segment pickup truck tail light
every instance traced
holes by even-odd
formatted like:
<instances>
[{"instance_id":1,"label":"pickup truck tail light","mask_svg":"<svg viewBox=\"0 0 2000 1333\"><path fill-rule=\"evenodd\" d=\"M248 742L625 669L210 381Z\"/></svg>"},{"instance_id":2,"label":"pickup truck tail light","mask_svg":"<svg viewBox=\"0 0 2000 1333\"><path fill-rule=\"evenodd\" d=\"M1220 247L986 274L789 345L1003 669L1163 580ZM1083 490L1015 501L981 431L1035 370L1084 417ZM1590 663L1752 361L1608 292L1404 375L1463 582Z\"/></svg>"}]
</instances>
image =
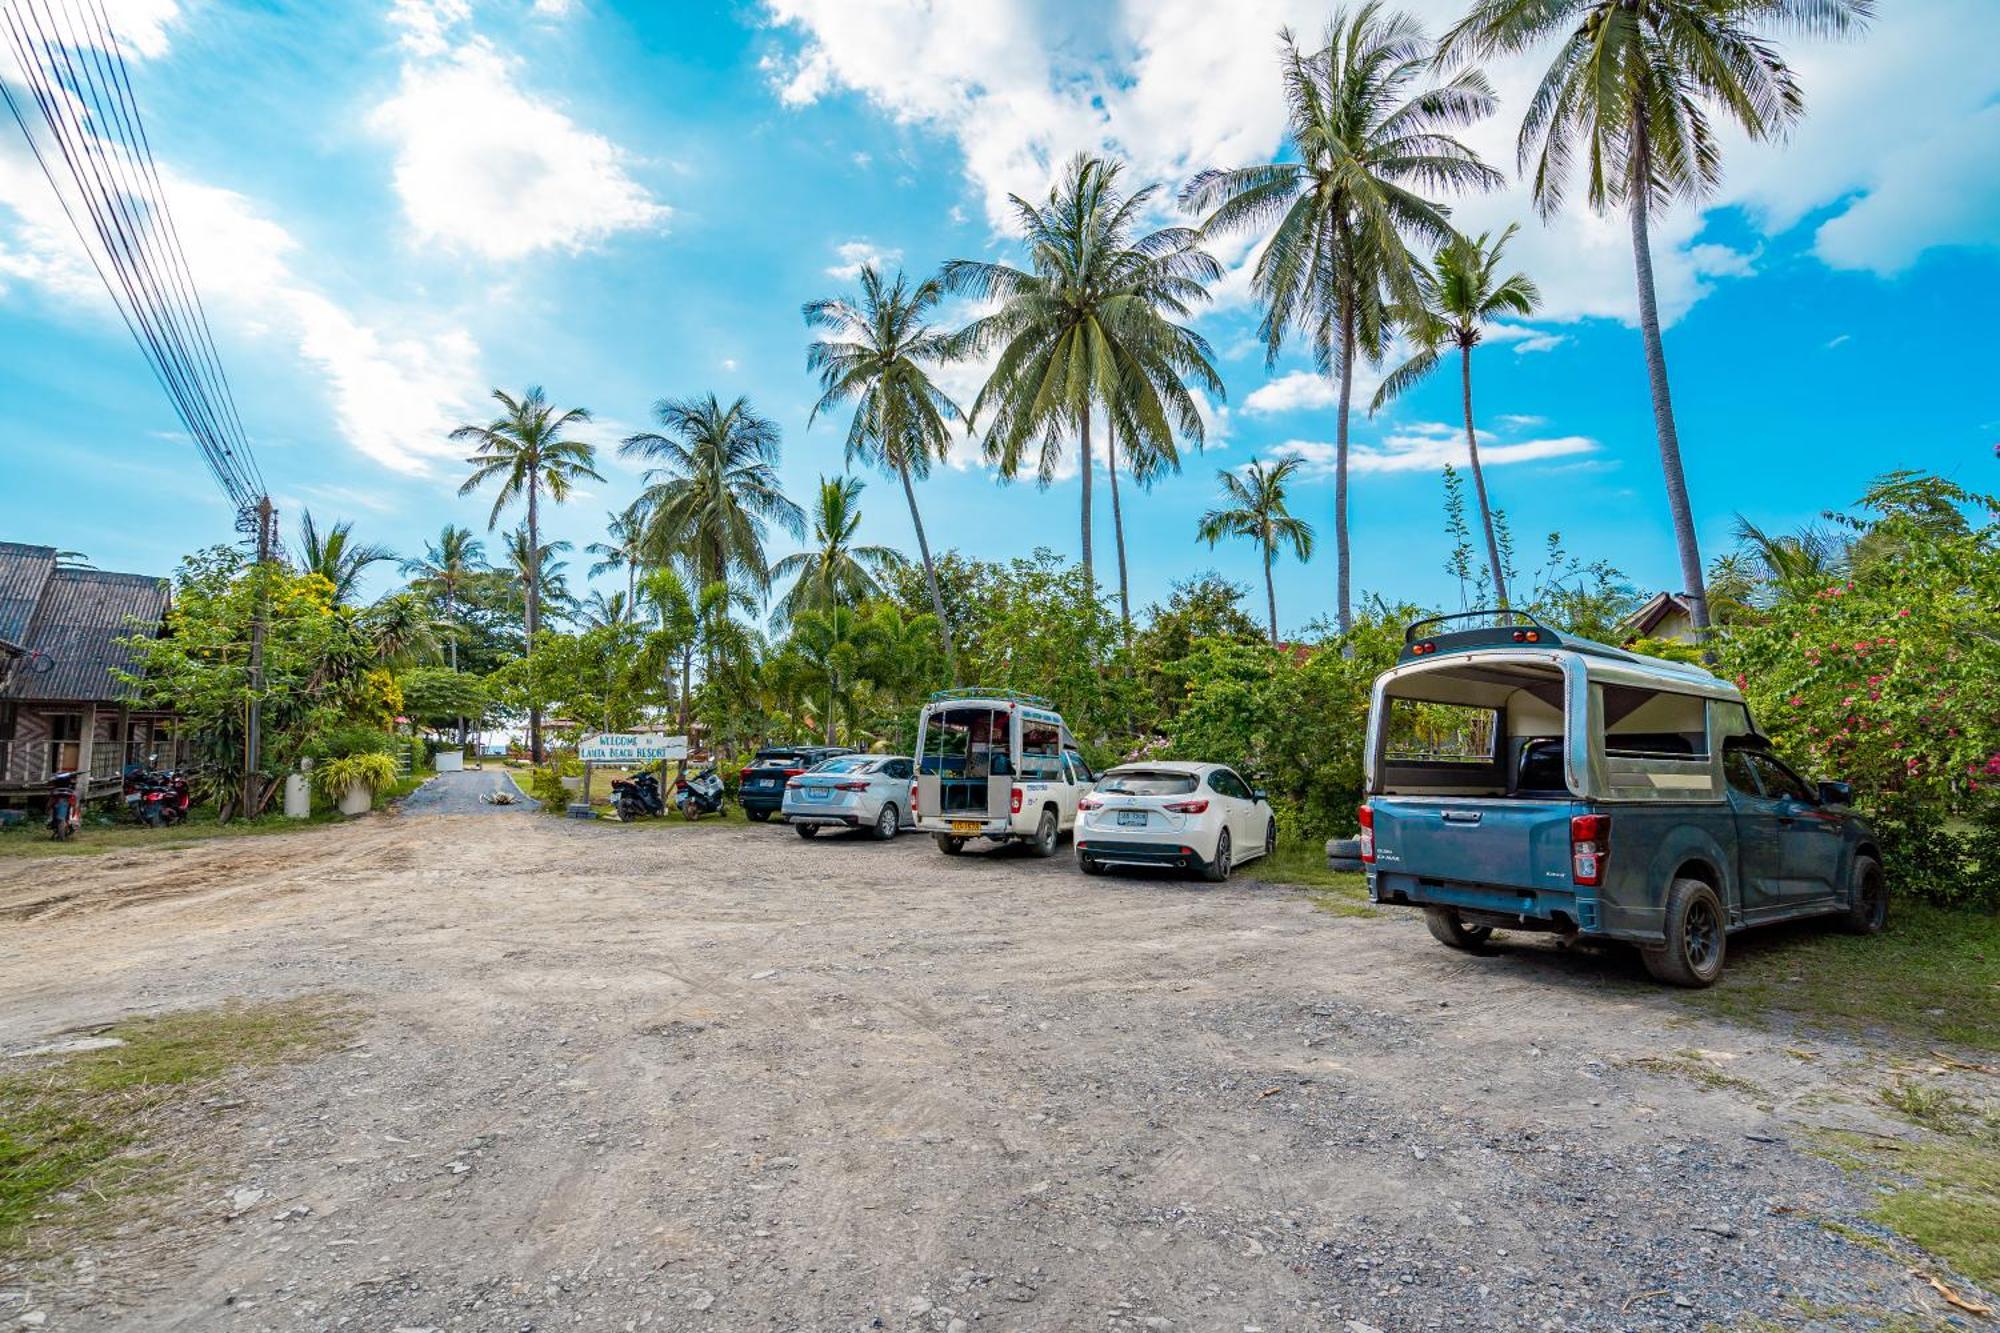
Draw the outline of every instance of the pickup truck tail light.
<instances>
[{"instance_id":1,"label":"pickup truck tail light","mask_svg":"<svg viewBox=\"0 0 2000 1333\"><path fill-rule=\"evenodd\" d=\"M1208 800L1204 798L1168 803L1163 807L1165 811L1180 814L1201 814L1207 811L1209 804Z\"/></svg>"},{"instance_id":2,"label":"pickup truck tail light","mask_svg":"<svg viewBox=\"0 0 2000 1333\"><path fill-rule=\"evenodd\" d=\"M1364 804L1357 809L1357 817L1359 829L1358 839L1360 851L1360 860L1365 864L1372 864L1375 860L1375 840L1372 808Z\"/></svg>"},{"instance_id":3,"label":"pickup truck tail light","mask_svg":"<svg viewBox=\"0 0 2000 1333\"><path fill-rule=\"evenodd\" d=\"M1608 859L1611 816L1603 814L1573 816L1570 825L1570 836L1573 879L1580 886L1597 886L1602 884L1605 866Z\"/></svg>"},{"instance_id":4,"label":"pickup truck tail light","mask_svg":"<svg viewBox=\"0 0 2000 1333\"><path fill-rule=\"evenodd\" d=\"M1010 798L1010 807L1011 813L1017 815L1021 813L1023 802L1023 793L1021 788L1017 786L1011 789Z\"/></svg>"},{"instance_id":5,"label":"pickup truck tail light","mask_svg":"<svg viewBox=\"0 0 2000 1333\"><path fill-rule=\"evenodd\" d=\"M913 781L909 790L909 807L912 819L918 818L920 802L919 798L920 790L919 784Z\"/></svg>"}]
</instances>

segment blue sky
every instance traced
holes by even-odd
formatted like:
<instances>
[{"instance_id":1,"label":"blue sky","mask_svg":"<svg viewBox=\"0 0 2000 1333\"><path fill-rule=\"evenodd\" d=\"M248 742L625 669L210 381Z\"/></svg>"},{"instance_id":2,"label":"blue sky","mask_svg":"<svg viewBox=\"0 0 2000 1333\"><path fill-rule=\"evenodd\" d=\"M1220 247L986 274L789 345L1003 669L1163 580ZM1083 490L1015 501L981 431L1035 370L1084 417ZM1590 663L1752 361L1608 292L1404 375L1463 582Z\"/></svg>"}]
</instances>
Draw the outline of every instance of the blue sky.
<instances>
[{"instance_id":1,"label":"blue sky","mask_svg":"<svg viewBox=\"0 0 2000 1333\"><path fill-rule=\"evenodd\" d=\"M263 470L290 524L302 505L407 552L449 520L484 529L487 505L454 497L463 466L445 431L484 414L487 389L542 383L557 402L591 407L607 475L548 525L581 548L639 485L611 448L663 396L745 394L784 429L784 477L802 501L818 475L840 470L840 422L809 428L801 302L848 290L853 263L871 256L927 273L948 257L1007 254L1006 192L1041 193L1056 162L1082 147L1118 152L1139 180L1175 185L1195 168L1265 160L1277 150L1282 112L1273 75L1277 28L1318 29L1329 8L1299 3L810 0L640 6L599 0L437 0L269 5L217 0L118 0L112 6L187 247ZM1663 218L1654 239L1689 481L1707 555L1723 549L1736 512L1783 529L1850 501L1876 473L1911 466L2000 490L2000 399L1985 331L2000 281L2000 9L1986 0L1902 0L1860 42L1787 47L1808 86L1809 118L1785 145L1732 144L1724 188L1708 206ZM228 537L230 519L8 121L0 132L0 397L6 420L0 537L79 548L105 568L167 571L185 550ZM1494 492L1526 553L1555 528L1577 554L1610 559L1647 589L1677 583L1636 334L1625 224L1578 211L1544 226L1513 188L1456 205L1467 230L1523 223L1511 257L1543 286L1545 312L1478 351L1475 382ZM1219 350L1229 400L1212 405L1209 447L1149 493L1126 495L1136 600L1206 567L1254 583L1252 551L1197 547L1194 521L1213 500L1216 470L1284 452L1310 460L1293 508L1331 538L1330 393L1298 355L1266 367L1243 290L1248 240L1219 247L1232 272L1199 326ZM1455 376L1443 376L1355 430L1355 586L1413 600L1449 601L1438 467L1458 455ZM1000 487L968 448L919 491L934 544L1000 559L1041 544L1076 553L1078 479ZM1333 565L1280 565L1280 616L1289 627L1331 611ZM1532 61L1492 69L1504 105L1471 139L1504 167ZM873 479L864 498L868 538L913 550L907 514L891 482ZM1410 6L1437 30L1456 5L1420 0ZM1111 567L1108 509L1100 509L1100 567ZM969 401L978 366L947 381Z\"/></svg>"}]
</instances>

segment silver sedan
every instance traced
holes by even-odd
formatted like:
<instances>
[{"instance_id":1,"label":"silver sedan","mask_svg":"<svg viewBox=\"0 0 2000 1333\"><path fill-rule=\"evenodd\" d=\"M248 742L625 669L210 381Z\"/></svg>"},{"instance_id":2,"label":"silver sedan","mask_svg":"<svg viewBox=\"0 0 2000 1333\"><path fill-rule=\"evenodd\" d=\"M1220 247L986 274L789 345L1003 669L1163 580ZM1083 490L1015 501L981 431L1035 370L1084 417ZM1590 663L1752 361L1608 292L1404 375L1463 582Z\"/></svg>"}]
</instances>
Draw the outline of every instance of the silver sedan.
<instances>
[{"instance_id":1,"label":"silver sedan","mask_svg":"<svg viewBox=\"0 0 2000 1333\"><path fill-rule=\"evenodd\" d=\"M906 756L845 755L832 758L787 781L780 810L802 838L814 838L822 828L868 829L877 840L892 840L901 830L912 827L908 803L913 775L912 761Z\"/></svg>"}]
</instances>

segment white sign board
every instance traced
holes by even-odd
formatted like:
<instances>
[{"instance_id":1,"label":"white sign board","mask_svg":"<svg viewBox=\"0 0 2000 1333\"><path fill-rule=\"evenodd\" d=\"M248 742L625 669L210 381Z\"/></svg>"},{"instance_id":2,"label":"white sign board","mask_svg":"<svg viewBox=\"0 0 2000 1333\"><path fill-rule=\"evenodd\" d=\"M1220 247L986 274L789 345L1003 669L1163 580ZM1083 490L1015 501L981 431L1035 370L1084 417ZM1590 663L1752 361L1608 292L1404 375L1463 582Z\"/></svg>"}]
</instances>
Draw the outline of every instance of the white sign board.
<instances>
[{"instance_id":1,"label":"white sign board","mask_svg":"<svg viewBox=\"0 0 2000 1333\"><path fill-rule=\"evenodd\" d=\"M637 766L663 760L682 760L688 756L688 741L686 736L671 736L649 733L602 733L586 737L579 743L578 758L584 763Z\"/></svg>"}]
</instances>

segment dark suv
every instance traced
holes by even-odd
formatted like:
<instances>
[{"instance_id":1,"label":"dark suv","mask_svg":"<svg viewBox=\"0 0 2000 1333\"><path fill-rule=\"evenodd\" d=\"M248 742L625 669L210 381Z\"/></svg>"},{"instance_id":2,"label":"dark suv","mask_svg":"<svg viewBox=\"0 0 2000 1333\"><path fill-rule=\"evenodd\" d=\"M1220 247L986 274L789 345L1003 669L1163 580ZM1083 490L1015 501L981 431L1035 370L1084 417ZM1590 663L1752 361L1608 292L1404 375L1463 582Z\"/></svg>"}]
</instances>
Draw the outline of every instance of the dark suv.
<instances>
[{"instance_id":1,"label":"dark suv","mask_svg":"<svg viewBox=\"0 0 2000 1333\"><path fill-rule=\"evenodd\" d=\"M855 752L852 747L817 745L767 747L758 751L750 763L741 770L739 798L745 813L754 821L765 822L780 811L787 780L812 768L826 759Z\"/></svg>"}]
</instances>

